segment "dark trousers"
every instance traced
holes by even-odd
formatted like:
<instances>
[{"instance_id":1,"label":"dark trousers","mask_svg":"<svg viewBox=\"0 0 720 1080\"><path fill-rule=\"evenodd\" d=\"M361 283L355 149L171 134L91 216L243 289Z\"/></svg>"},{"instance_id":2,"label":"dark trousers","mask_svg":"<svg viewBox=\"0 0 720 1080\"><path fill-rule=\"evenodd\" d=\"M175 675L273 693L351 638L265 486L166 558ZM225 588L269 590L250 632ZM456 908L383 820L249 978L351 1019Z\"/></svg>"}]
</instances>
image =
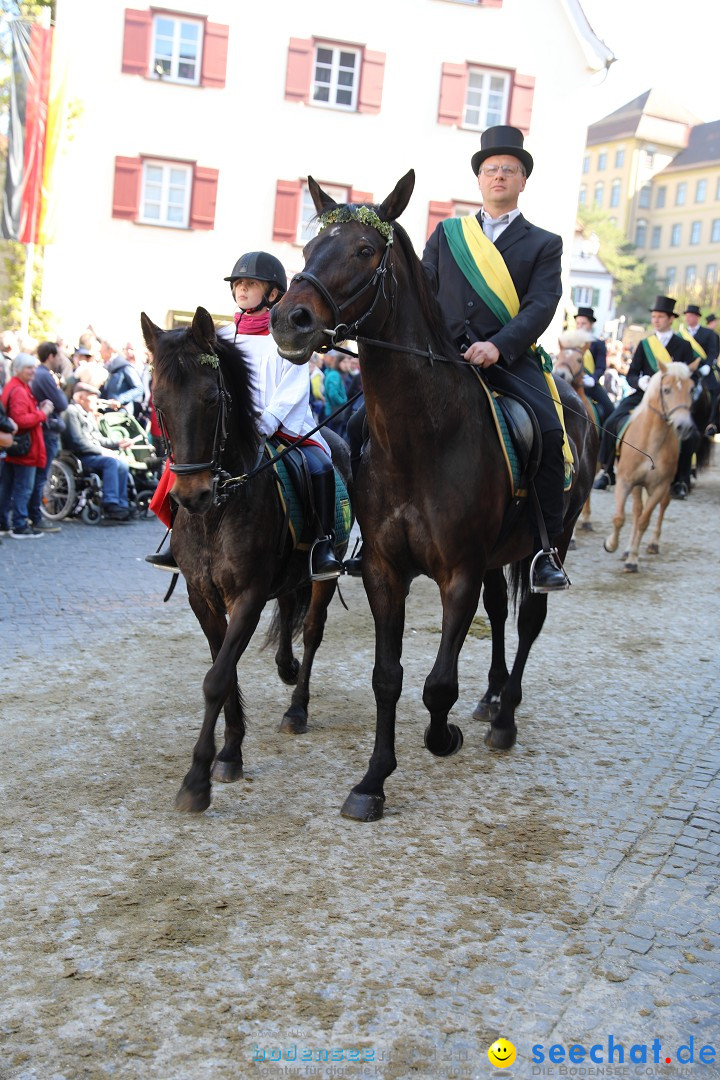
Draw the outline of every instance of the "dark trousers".
<instances>
[{"instance_id":1,"label":"dark trousers","mask_svg":"<svg viewBox=\"0 0 720 1080\"><path fill-rule=\"evenodd\" d=\"M624 398L620 403L610 414L604 422L602 436L598 458L601 467L611 473L614 464L617 434L624 421L634 408L639 405L643 397L643 392L638 390Z\"/></svg>"},{"instance_id":2,"label":"dark trousers","mask_svg":"<svg viewBox=\"0 0 720 1080\"><path fill-rule=\"evenodd\" d=\"M613 403L609 396L602 386L597 383L592 387L586 388L586 394L596 405L601 425L603 425L614 409Z\"/></svg>"}]
</instances>

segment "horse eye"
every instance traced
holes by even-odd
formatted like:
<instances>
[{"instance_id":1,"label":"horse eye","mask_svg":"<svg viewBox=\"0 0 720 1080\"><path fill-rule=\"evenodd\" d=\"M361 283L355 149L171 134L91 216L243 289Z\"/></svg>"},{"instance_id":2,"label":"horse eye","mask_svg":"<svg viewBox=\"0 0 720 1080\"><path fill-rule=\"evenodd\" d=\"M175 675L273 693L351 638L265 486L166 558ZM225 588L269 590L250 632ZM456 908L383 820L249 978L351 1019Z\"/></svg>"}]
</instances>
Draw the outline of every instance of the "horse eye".
<instances>
[{"instance_id":1,"label":"horse eye","mask_svg":"<svg viewBox=\"0 0 720 1080\"><path fill-rule=\"evenodd\" d=\"M373 248L369 245L365 245L361 250L359 254L363 257L366 258L372 257L375 253Z\"/></svg>"}]
</instances>

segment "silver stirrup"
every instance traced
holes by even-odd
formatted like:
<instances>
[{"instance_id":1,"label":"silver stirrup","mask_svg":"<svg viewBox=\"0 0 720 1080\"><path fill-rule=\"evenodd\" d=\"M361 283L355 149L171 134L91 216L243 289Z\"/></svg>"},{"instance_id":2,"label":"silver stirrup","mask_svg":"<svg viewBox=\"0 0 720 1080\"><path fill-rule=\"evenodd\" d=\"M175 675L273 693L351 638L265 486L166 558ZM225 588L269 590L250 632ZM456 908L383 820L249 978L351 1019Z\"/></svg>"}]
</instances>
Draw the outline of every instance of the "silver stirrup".
<instances>
[{"instance_id":1,"label":"silver stirrup","mask_svg":"<svg viewBox=\"0 0 720 1080\"><path fill-rule=\"evenodd\" d=\"M540 594L545 594L558 591L566 590L571 587L571 582L562 562L559 556L557 548L541 549L534 557L531 564L529 577L530 585L530 592ZM542 586L537 586L534 582L534 576L536 564L539 558L548 555L552 556L556 566L563 574L565 581L563 586L549 589Z\"/></svg>"},{"instance_id":2,"label":"silver stirrup","mask_svg":"<svg viewBox=\"0 0 720 1080\"><path fill-rule=\"evenodd\" d=\"M331 540L331 536L328 535L323 537L319 537L314 540L310 548L309 555L309 573L311 581L337 580L341 575L343 570L340 570L318 574L313 574L313 556L314 550L317 544L322 542Z\"/></svg>"}]
</instances>

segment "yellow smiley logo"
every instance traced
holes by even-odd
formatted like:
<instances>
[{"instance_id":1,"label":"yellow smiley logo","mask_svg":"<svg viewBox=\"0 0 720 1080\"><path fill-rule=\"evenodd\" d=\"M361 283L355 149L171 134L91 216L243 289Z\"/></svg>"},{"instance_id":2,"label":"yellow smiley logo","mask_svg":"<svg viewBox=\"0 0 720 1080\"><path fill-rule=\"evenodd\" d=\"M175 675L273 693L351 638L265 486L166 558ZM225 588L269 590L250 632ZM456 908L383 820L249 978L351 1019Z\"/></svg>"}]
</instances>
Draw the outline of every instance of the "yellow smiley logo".
<instances>
[{"instance_id":1,"label":"yellow smiley logo","mask_svg":"<svg viewBox=\"0 0 720 1080\"><path fill-rule=\"evenodd\" d=\"M513 1044L506 1039L500 1038L493 1043L488 1050L488 1057L491 1064L498 1068L505 1068L512 1065L516 1058L516 1050Z\"/></svg>"}]
</instances>

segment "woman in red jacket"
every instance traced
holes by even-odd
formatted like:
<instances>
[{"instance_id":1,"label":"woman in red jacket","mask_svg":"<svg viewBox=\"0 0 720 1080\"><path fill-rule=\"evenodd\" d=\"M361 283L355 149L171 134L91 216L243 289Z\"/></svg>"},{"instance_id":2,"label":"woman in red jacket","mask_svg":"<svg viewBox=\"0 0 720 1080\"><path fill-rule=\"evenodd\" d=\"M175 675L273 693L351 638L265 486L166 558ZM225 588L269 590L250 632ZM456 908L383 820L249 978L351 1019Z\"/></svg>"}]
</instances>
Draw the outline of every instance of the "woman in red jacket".
<instances>
[{"instance_id":1,"label":"woman in red jacket","mask_svg":"<svg viewBox=\"0 0 720 1080\"><path fill-rule=\"evenodd\" d=\"M3 389L2 402L6 413L18 425L18 434L30 433L30 449L23 457L6 456L0 476L0 535L9 535L15 539L33 538L43 535L42 531L34 529L28 522L28 502L33 490L36 468L45 466L46 454L41 425L53 410L52 402L44 401L38 405L28 385L39 362L37 358L24 353L18 353L12 363L12 377ZM12 530L9 524L12 512Z\"/></svg>"}]
</instances>

